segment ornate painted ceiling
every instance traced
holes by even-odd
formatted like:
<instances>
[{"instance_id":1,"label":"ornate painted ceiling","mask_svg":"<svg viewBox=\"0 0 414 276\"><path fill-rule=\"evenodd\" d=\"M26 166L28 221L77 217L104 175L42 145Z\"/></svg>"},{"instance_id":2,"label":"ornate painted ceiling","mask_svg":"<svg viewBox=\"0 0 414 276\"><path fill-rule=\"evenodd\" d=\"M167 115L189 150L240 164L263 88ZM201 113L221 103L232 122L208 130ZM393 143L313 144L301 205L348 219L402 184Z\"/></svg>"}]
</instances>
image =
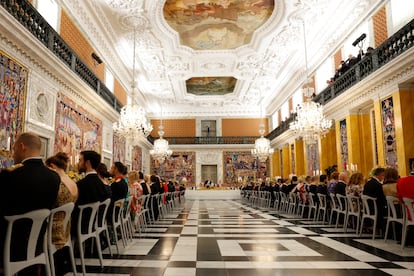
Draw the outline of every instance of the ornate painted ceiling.
<instances>
[{"instance_id":1,"label":"ornate painted ceiling","mask_svg":"<svg viewBox=\"0 0 414 276\"><path fill-rule=\"evenodd\" d=\"M159 117L161 104L164 117L213 117L217 116L256 117L261 116L261 103L266 115L273 114L306 80L302 26L304 20L306 29L309 68L311 72L336 51L358 23L369 16L384 0L192 0L62 0L62 3L91 41L96 50L125 88L131 90L134 30L136 30L137 64L138 101L146 110L150 117Z\"/></svg>"}]
</instances>

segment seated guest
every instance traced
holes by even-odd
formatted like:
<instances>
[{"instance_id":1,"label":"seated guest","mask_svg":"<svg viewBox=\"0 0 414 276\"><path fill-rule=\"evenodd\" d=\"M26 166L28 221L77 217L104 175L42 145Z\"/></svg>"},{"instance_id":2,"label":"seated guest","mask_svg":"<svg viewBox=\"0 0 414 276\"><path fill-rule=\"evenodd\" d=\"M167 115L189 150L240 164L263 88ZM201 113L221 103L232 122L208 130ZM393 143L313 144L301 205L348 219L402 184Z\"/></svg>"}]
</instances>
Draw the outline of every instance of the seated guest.
<instances>
[{"instance_id":1,"label":"seated guest","mask_svg":"<svg viewBox=\"0 0 414 276\"><path fill-rule=\"evenodd\" d=\"M114 162L109 172L111 176L112 176L114 180L111 185L111 203L108 210L107 217L108 220L111 224L112 220L112 215L115 201L126 198L128 193L128 184L124 176L127 172L127 168L120 162Z\"/></svg>"},{"instance_id":2,"label":"seated guest","mask_svg":"<svg viewBox=\"0 0 414 276\"><path fill-rule=\"evenodd\" d=\"M397 192L397 182L399 178L399 176L398 171L394 168L386 168L384 174L384 182L382 186L383 190L385 196L391 196L398 197Z\"/></svg>"},{"instance_id":3,"label":"seated guest","mask_svg":"<svg viewBox=\"0 0 414 276\"><path fill-rule=\"evenodd\" d=\"M112 201L114 202L117 200L122 199L127 197L128 189L128 184L124 176L125 175L127 174L127 168L120 162L115 162L111 168L109 173L114 179L113 183L111 184L112 196Z\"/></svg>"},{"instance_id":4,"label":"seated guest","mask_svg":"<svg viewBox=\"0 0 414 276\"><path fill-rule=\"evenodd\" d=\"M364 186L363 193L365 195L376 198L376 203L378 212L377 217L377 225L381 226L382 224L383 226L383 218L385 214L386 216L386 205L387 205L385 196L382 187L382 183L384 179L384 177L385 169L380 167L373 170L373 175L367 182Z\"/></svg>"},{"instance_id":5,"label":"seated guest","mask_svg":"<svg viewBox=\"0 0 414 276\"><path fill-rule=\"evenodd\" d=\"M403 197L412 198L414 198L414 161L412 165L411 163L411 170L409 175L405 177L403 177L398 180L397 187L397 194L401 201Z\"/></svg>"},{"instance_id":6,"label":"seated guest","mask_svg":"<svg viewBox=\"0 0 414 276\"><path fill-rule=\"evenodd\" d=\"M327 195L327 175L322 174L322 175L319 176L319 184L317 188L317 193L324 194L322 195Z\"/></svg>"},{"instance_id":7,"label":"seated guest","mask_svg":"<svg viewBox=\"0 0 414 276\"><path fill-rule=\"evenodd\" d=\"M345 196L346 194L346 190L347 184L349 180L348 172L341 172L339 175L337 184L335 185L334 192L336 194L340 194Z\"/></svg>"},{"instance_id":8,"label":"seated guest","mask_svg":"<svg viewBox=\"0 0 414 276\"><path fill-rule=\"evenodd\" d=\"M101 180L105 185L105 188L107 192L110 196L112 195L112 191L110 185L110 179L111 177L108 170L106 165L104 163L100 163L97 168L96 171L98 175Z\"/></svg>"},{"instance_id":9,"label":"seated guest","mask_svg":"<svg viewBox=\"0 0 414 276\"><path fill-rule=\"evenodd\" d=\"M68 203L75 202L78 195L78 189L76 183L66 174L69 158L66 153L60 152L49 158L45 162L47 166L55 171L59 174L61 181L57 199L53 207L56 208ZM69 227L64 232L64 220L65 218L64 213L56 213L53 219L52 234L52 242L58 250L54 255L55 259L55 263L56 275L64 275L65 271L64 269L65 265L65 261L70 262L69 256L60 250L66 243L69 238L71 228Z\"/></svg>"},{"instance_id":10,"label":"seated guest","mask_svg":"<svg viewBox=\"0 0 414 276\"><path fill-rule=\"evenodd\" d=\"M357 172L352 174L349 181L349 185L348 185L346 190L347 194L349 194L355 196L360 196L362 192L363 188L364 180L362 173Z\"/></svg>"},{"instance_id":11,"label":"seated guest","mask_svg":"<svg viewBox=\"0 0 414 276\"><path fill-rule=\"evenodd\" d=\"M3 260L3 246L7 224L4 220L3 216L8 215L17 215L40 209L52 209L56 201L61 180L58 174L45 166L40 156L41 146L41 140L36 134L27 132L20 135L15 142L13 146L13 157L15 165L9 169L5 169L0 172L0 183L3 184L0 196L0 259ZM12 252L14 258L21 259L26 255L27 244L30 227L17 227L13 232L11 244L14 250Z\"/></svg>"},{"instance_id":12,"label":"seated guest","mask_svg":"<svg viewBox=\"0 0 414 276\"><path fill-rule=\"evenodd\" d=\"M85 173L85 177L77 182L78 190L78 198L75 204L77 206L105 200L111 196L107 191L104 184L97 174L96 170L98 166L101 162L101 154L91 150L81 151L79 159L78 167L79 173ZM72 217L72 233L76 233L77 219L79 215L79 210L75 207ZM82 225L87 226L82 223Z\"/></svg>"}]
</instances>

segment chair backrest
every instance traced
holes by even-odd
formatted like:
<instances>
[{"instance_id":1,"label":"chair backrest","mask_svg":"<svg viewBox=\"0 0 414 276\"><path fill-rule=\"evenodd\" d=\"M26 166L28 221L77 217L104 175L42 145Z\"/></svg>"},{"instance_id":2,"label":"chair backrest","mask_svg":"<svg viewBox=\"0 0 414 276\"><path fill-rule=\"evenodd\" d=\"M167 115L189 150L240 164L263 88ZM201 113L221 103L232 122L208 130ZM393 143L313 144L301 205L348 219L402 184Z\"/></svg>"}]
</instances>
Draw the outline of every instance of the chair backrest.
<instances>
[{"instance_id":1,"label":"chair backrest","mask_svg":"<svg viewBox=\"0 0 414 276\"><path fill-rule=\"evenodd\" d=\"M115 223L119 223L121 222L122 212L124 204L125 199L120 199L116 201L115 200L112 212L112 222Z\"/></svg>"},{"instance_id":2,"label":"chair backrest","mask_svg":"<svg viewBox=\"0 0 414 276\"><path fill-rule=\"evenodd\" d=\"M403 204L401 204L398 198L394 196L386 196L387 205L388 213L388 218L390 218L393 220L401 220L401 222L404 218L404 208Z\"/></svg>"},{"instance_id":3,"label":"chair backrest","mask_svg":"<svg viewBox=\"0 0 414 276\"><path fill-rule=\"evenodd\" d=\"M339 206L337 198L334 193L330 193L329 195L330 195L332 205L331 208L335 210L338 210L339 208Z\"/></svg>"},{"instance_id":4,"label":"chair backrest","mask_svg":"<svg viewBox=\"0 0 414 276\"><path fill-rule=\"evenodd\" d=\"M407 211L406 220L411 222L409 224L411 225L413 223L414 219L414 208L413 203L414 205L414 199L410 198L408 198L404 197L403 200L405 207L406 213Z\"/></svg>"},{"instance_id":5,"label":"chair backrest","mask_svg":"<svg viewBox=\"0 0 414 276\"><path fill-rule=\"evenodd\" d=\"M319 204L320 208L326 208L326 196L325 194L317 193L318 198L319 200Z\"/></svg>"},{"instance_id":6,"label":"chair backrest","mask_svg":"<svg viewBox=\"0 0 414 276\"><path fill-rule=\"evenodd\" d=\"M102 229L106 227L107 220L106 219L109 206L111 202L111 198L107 198L107 199L101 202L100 203L98 210L97 219L97 226L99 230L104 230Z\"/></svg>"},{"instance_id":7,"label":"chair backrest","mask_svg":"<svg viewBox=\"0 0 414 276\"><path fill-rule=\"evenodd\" d=\"M47 240L48 238L48 244L49 250L53 250L53 254L56 250L56 247L54 246L52 238L53 238L53 222L56 215L62 214L64 217L62 222L63 228L59 229L59 230L63 231L62 235L66 235L64 234L71 230L69 228L71 220L71 215L74 209L75 204L72 202L70 202L58 207L51 210L49 218L48 231Z\"/></svg>"},{"instance_id":8,"label":"chair backrest","mask_svg":"<svg viewBox=\"0 0 414 276\"><path fill-rule=\"evenodd\" d=\"M310 206L315 206L314 196L315 196L313 193L309 192L308 194L308 198Z\"/></svg>"},{"instance_id":9,"label":"chair backrest","mask_svg":"<svg viewBox=\"0 0 414 276\"><path fill-rule=\"evenodd\" d=\"M361 207L360 201L360 197L359 196L351 195L353 194L349 194L346 196L347 202L348 213L356 214L360 215Z\"/></svg>"},{"instance_id":10,"label":"chair backrest","mask_svg":"<svg viewBox=\"0 0 414 276\"><path fill-rule=\"evenodd\" d=\"M96 219L100 203L99 201L87 204L82 205L78 205L79 211L79 215L77 228L78 230L78 234L88 234L94 233L96 229ZM83 225L84 222L87 222L87 225ZM85 226L87 226L86 230ZM87 232L85 233L85 229Z\"/></svg>"},{"instance_id":11,"label":"chair backrest","mask_svg":"<svg viewBox=\"0 0 414 276\"><path fill-rule=\"evenodd\" d=\"M376 217L378 213L378 211L376 203L377 198L368 196L366 195L361 195L361 199L363 204L363 215L367 217Z\"/></svg>"},{"instance_id":12,"label":"chair backrest","mask_svg":"<svg viewBox=\"0 0 414 276\"><path fill-rule=\"evenodd\" d=\"M348 210L347 209L347 199L345 195L340 194L336 194L336 196L338 200L338 202L339 210L344 211Z\"/></svg>"},{"instance_id":13,"label":"chair backrest","mask_svg":"<svg viewBox=\"0 0 414 276\"><path fill-rule=\"evenodd\" d=\"M47 209L42 209L38 210L32 211L23 214L7 216L4 217L8 223L4 245L4 255L3 257L4 275L12 275L26 267L36 264L40 264L42 263L49 266L46 251L47 253L46 238L46 229L45 224L48 220L51 211ZM13 253L16 249L20 255L22 249L27 251L22 255L27 257L23 260L21 258L22 256L18 256L18 261L14 260L16 256L11 256L12 246L13 248ZM29 235L26 238L19 235L13 234L13 231L19 233L23 231ZM37 252L38 246L38 241L42 241L42 253ZM17 223L19 225L15 225L18 221L23 221L32 220L31 224L23 223ZM29 228L28 225L32 225Z\"/></svg>"},{"instance_id":14,"label":"chair backrest","mask_svg":"<svg viewBox=\"0 0 414 276\"><path fill-rule=\"evenodd\" d=\"M123 219L126 219L130 214L131 206L133 198L130 196L126 198L123 205L122 216Z\"/></svg>"}]
</instances>

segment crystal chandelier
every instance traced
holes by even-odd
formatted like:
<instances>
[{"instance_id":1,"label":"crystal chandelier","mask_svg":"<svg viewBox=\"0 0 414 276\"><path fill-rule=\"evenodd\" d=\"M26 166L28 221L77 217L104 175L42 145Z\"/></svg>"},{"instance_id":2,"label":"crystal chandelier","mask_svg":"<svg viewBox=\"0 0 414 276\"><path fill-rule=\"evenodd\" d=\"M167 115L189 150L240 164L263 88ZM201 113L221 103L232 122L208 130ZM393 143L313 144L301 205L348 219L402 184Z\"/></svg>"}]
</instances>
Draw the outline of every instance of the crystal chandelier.
<instances>
[{"instance_id":1,"label":"crystal chandelier","mask_svg":"<svg viewBox=\"0 0 414 276\"><path fill-rule=\"evenodd\" d=\"M154 148L150 151L150 155L161 163L166 159L170 157L173 151L169 149L169 144L167 140L163 139L164 131L164 129L162 123L162 110L161 112L161 119L159 128L158 132L159 138L154 141Z\"/></svg>"},{"instance_id":2,"label":"crystal chandelier","mask_svg":"<svg viewBox=\"0 0 414 276\"><path fill-rule=\"evenodd\" d=\"M306 101L299 105L296 109L296 117L295 121L290 124L290 129L301 136L302 136L306 144L310 145L316 143L320 135L324 136L328 132L332 125L332 121L325 118L323 112L323 106L311 100L314 95L314 89L310 85L311 81L308 77L307 51L306 44L306 36L305 23L303 19L303 29L304 39L305 53L306 73L307 79L305 84L304 93L305 98L306 96Z\"/></svg>"},{"instance_id":3,"label":"crystal chandelier","mask_svg":"<svg viewBox=\"0 0 414 276\"><path fill-rule=\"evenodd\" d=\"M131 88L132 88L132 92L131 103L127 103L122 109L121 108L119 121L113 124L113 128L114 132L122 137L126 138L127 142L131 145L137 145L141 141L146 140L146 138L151 132L153 128L151 124L147 121L145 110L140 106L136 102L136 90L135 73L136 51L136 29L134 29L134 35L133 58L133 69L132 73L133 77Z\"/></svg>"},{"instance_id":4,"label":"crystal chandelier","mask_svg":"<svg viewBox=\"0 0 414 276\"><path fill-rule=\"evenodd\" d=\"M264 130L264 125L265 124L261 123L259 129L259 133L261 137L255 140L255 145L254 149L251 150L252 155L259 159L261 162L265 162L269 156L273 154L274 153L274 149L270 147L270 140L264 137L265 129Z\"/></svg>"}]
</instances>

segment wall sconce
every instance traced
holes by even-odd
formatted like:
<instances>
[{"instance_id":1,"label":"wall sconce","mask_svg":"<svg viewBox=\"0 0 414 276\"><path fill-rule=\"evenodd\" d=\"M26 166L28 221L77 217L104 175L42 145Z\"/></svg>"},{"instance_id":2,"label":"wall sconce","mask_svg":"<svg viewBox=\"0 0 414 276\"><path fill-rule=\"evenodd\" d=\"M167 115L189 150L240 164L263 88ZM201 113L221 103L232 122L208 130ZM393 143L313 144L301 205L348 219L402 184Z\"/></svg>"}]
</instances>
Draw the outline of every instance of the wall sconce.
<instances>
[{"instance_id":1,"label":"wall sconce","mask_svg":"<svg viewBox=\"0 0 414 276\"><path fill-rule=\"evenodd\" d=\"M101 64L103 62L102 60L97 54L93 53L92 52L91 56L94 60L95 67L97 64Z\"/></svg>"}]
</instances>

